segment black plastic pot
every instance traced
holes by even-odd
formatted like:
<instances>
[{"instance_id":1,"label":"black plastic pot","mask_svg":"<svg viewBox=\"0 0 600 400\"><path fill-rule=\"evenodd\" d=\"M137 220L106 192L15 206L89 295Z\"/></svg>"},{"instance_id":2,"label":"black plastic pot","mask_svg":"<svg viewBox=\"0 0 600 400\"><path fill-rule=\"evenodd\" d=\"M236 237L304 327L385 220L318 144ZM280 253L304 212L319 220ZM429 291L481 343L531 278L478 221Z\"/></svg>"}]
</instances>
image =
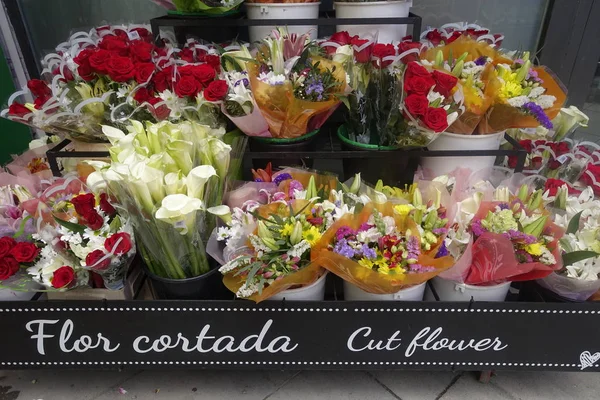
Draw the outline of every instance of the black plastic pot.
<instances>
[{"instance_id":1,"label":"black plastic pot","mask_svg":"<svg viewBox=\"0 0 600 400\"><path fill-rule=\"evenodd\" d=\"M374 185L380 178L386 185L399 186L412 183L416 169L418 168L418 158L408 156L405 151L399 150L393 146L381 146L373 144L368 144L360 143L350 140L347 135L347 130L345 125L341 125L337 131L337 135L341 142L341 148L345 151L397 151L398 155L395 157L381 158L370 158L366 157L348 158L343 159L344 178L348 179L352 177L357 173L361 173L361 179Z\"/></svg>"},{"instance_id":2,"label":"black plastic pot","mask_svg":"<svg viewBox=\"0 0 600 400\"><path fill-rule=\"evenodd\" d=\"M318 129L296 138L250 137L250 151L255 152L276 152L280 153L295 152L304 152L316 150L316 137L319 132ZM295 158L273 159L253 158L253 165L255 169L263 168L271 161L273 169L285 166L304 166L308 168L312 168L314 160L311 158Z\"/></svg>"},{"instance_id":3,"label":"black plastic pot","mask_svg":"<svg viewBox=\"0 0 600 400\"><path fill-rule=\"evenodd\" d=\"M208 258L212 269L204 274L196 277L183 279L171 279L158 276L153 273L143 264L144 270L152 286L153 292L158 299L173 300L218 300L231 299L234 295L223 285L222 278L222 274L218 271L219 267L218 263L211 258Z\"/></svg>"}]
</instances>

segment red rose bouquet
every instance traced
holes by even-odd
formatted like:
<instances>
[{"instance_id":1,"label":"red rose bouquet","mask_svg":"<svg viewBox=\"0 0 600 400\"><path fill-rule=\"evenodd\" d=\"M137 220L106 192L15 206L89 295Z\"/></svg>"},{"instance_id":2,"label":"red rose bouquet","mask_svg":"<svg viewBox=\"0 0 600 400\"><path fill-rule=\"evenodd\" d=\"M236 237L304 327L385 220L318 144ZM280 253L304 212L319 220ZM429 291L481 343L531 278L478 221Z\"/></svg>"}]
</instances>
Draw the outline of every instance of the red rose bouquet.
<instances>
[{"instance_id":1,"label":"red rose bouquet","mask_svg":"<svg viewBox=\"0 0 600 400\"><path fill-rule=\"evenodd\" d=\"M439 29L435 28L430 28L421 33L421 41L429 47L433 47L450 44L462 37L467 37L475 41L486 43L494 47L500 47L505 36L501 34L492 34L490 30L477 24L457 23L451 23L441 26Z\"/></svg>"}]
</instances>

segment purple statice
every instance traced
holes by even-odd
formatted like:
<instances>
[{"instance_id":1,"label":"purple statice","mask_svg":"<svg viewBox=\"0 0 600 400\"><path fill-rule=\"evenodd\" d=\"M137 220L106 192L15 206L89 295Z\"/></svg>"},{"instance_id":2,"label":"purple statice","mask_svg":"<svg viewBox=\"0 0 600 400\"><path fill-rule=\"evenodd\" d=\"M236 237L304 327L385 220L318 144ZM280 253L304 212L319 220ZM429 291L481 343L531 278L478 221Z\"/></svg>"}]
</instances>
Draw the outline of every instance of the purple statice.
<instances>
[{"instance_id":1,"label":"purple statice","mask_svg":"<svg viewBox=\"0 0 600 400\"><path fill-rule=\"evenodd\" d=\"M525 63L525 61L524 60L519 58L520 59L516 59L512 62L515 64L521 65Z\"/></svg>"},{"instance_id":2,"label":"purple statice","mask_svg":"<svg viewBox=\"0 0 600 400\"><path fill-rule=\"evenodd\" d=\"M533 80L534 82L542 84L543 82L544 81L540 78L539 77L538 72L532 69L529 70L526 80Z\"/></svg>"},{"instance_id":3,"label":"purple statice","mask_svg":"<svg viewBox=\"0 0 600 400\"><path fill-rule=\"evenodd\" d=\"M273 182L277 185L279 185L283 181L292 179L292 176L288 173L282 173L273 178Z\"/></svg>"},{"instance_id":4,"label":"purple statice","mask_svg":"<svg viewBox=\"0 0 600 400\"><path fill-rule=\"evenodd\" d=\"M487 57L485 56L481 56L475 60L474 63L478 66L483 66L485 65L487 61Z\"/></svg>"},{"instance_id":5,"label":"purple statice","mask_svg":"<svg viewBox=\"0 0 600 400\"><path fill-rule=\"evenodd\" d=\"M507 232L503 233L503 236L507 238L512 241L517 241L526 244L532 244L536 242L537 242L537 238L535 236L527 234L517 230L510 230Z\"/></svg>"},{"instance_id":6,"label":"purple statice","mask_svg":"<svg viewBox=\"0 0 600 400\"><path fill-rule=\"evenodd\" d=\"M309 78L305 84L306 89L305 90L306 95L315 95L317 100L320 101L324 100L323 94L325 90L323 84L320 77L313 77Z\"/></svg>"},{"instance_id":7,"label":"purple statice","mask_svg":"<svg viewBox=\"0 0 600 400\"><path fill-rule=\"evenodd\" d=\"M249 85L249 80L247 78L243 78L238 80L234 83L234 87L236 87L240 85L241 84L246 87L250 86Z\"/></svg>"},{"instance_id":8,"label":"purple statice","mask_svg":"<svg viewBox=\"0 0 600 400\"><path fill-rule=\"evenodd\" d=\"M350 236L354 236L357 234L356 233L353 229L348 226L342 226L337 230L336 234L336 238L338 241L343 240L347 237Z\"/></svg>"},{"instance_id":9,"label":"purple statice","mask_svg":"<svg viewBox=\"0 0 600 400\"><path fill-rule=\"evenodd\" d=\"M254 182L264 182L263 179L259 178L255 178Z\"/></svg>"},{"instance_id":10,"label":"purple statice","mask_svg":"<svg viewBox=\"0 0 600 400\"><path fill-rule=\"evenodd\" d=\"M481 221L482 220L476 219L478 220L473 220L471 224L471 229L474 235L476 236L480 236L487 232L487 230L482 226Z\"/></svg>"},{"instance_id":11,"label":"purple statice","mask_svg":"<svg viewBox=\"0 0 600 400\"><path fill-rule=\"evenodd\" d=\"M510 209L510 206L506 203L500 203L498 206L499 209L502 210L506 210Z\"/></svg>"},{"instance_id":12,"label":"purple statice","mask_svg":"<svg viewBox=\"0 0 600 400\"><path fill-rule=\"evenodd\" d=\"M553 125L551 121L544 111L542 107L537 104L533 102L527 102L522 107L525 111L531 115L544 127L548 129L552 129Z\"/></svg>"},{"instance_id":13,"label":"purple statice","mask_svg":"<svg viewBox=\"0 0 600 400\"><path fill-rule=\"evenodd\" d=\"M449 229L445 228L441 227L443 228L436 228L431 231L435 234L435 235L440 236L447 234L448 230Z\"/></svg>"},{"instance_id":14,"label":"purple statice","mask_svg":"<svg viewBox=\"0 0 600 400\"><path fill-rule=\"evenodd\" d=\"M295 198L294 190L295 191L296 190L300 191L304 190L304 188L302 184L299 181L295 180L291 180L289 187L288 196L291 198Z\"/></svg>"},{"instance_id":15,"label":"purple statice","mask_svg":"<svg viewBox=\"0 0 600 400\"><path fill-rule=\"evenodd\" d=\"M355 254L355 250L350 246L348 244L346 239L342 239L338 241L334 247L333 251L336 253L348 258L353 258Z\"/></svg>"},{"instance_id":16,"label":"purple statice","mask_svg":"<svg viewBox=\"0 0 600 400\"><path fill-rule=\"evenodd\" d=\"M435 258L439 258L447 256L450 254L446 246L445 241L443 241L441 246L438 251L435 257Z\"/></svg>"},{"instance_id":17,"label":"purple statice","mask_svg":"<svg viewBox=\"0 0 600 400\"><path fill-rule=\"evenodd\" d=\"M522 262L529 263L533 262L534 260L532 256L530 254L523 250L517 250L516 253L517 259Z\"/></svg>"},{"instance_id":18,"label":"purple statice","mask_svg":"<svg viewBox=\"0 0 600 400\"><path fill-rule=\"evenodd\" d=\"M418 258L420 254L420 245L419 240L416 236L412 236L408 239L407 246L407 251L408 253L407 258L410 259L418 259Z\"/></svg>"},{"instance_id":19,"label":"purple statice","mask_svg":"<svg viewBox=\"0 0 600 400\"><path fill-rule=\"evenodd\" d=\"M366 231L374 227L375 226L367 223L362 223L357 231L357 232L361 232Z\"/></svg>"},{"instance_id":20,"label":"purple statice","mask_svg":"<svg viewBox=\"0 0 600 400\"><path fill-rule=\"evenodd\" d=\"M409 273L422 273L431 272L435 270L435 269L436 268L432 267L423 266L419 264L412 264L410 265L409 266Z\"/></svg>"},{"instance_id":21,"label":"purple statice","mask_svg":"<svg viewBox=\"0 0 600 400\"><path fill-rule=\"evenodd\" d=\"M361 247L361 249L359 250L363 257L364 257L371 260L376 258L377 256L376 251L368 246L367 244L363 244Z\"/></svg>"}]
</instances>

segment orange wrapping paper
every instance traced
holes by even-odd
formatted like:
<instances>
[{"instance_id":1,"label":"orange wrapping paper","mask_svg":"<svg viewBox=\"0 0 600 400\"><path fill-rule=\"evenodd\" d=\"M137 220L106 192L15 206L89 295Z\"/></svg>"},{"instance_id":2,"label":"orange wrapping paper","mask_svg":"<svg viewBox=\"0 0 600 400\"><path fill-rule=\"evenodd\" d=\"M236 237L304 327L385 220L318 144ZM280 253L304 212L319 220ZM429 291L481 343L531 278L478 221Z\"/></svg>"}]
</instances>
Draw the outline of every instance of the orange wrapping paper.
<instances>
[{"instance_id":1,"label":"orange wrapping paper","mask_svg":"<svg viewBox=\"0 0 600 400\"><path fill-rule=\"evenodd\" d=\"M325 272L318 263L311 259L308 265L293 273L287 275L264 288L260 294L256 293L247 299L257 302L258 303L267 299L285 290L299 286L307 286L317 281ZM289 216L289 206L281 203L271 203L258 208L257 211L260 216L267 218L271 215L275 214L284 217ZM246 281L246 277L241 275L235 275L235 270L224 275L223 280L224 285L235 294ZM311 202L304 200L294 200L290 204L295 213L304 208L304 213L310 213L310 206L306 206ZM247 244L251 249L251 244ZM255 230L254 234L258 234Z\"/></svg>"},{"instance_id":2,"label":"orange wrapping paper","mask_svg":"<svg viewBox=\"0 0 600 400\"><path fill-rule=\"evenodd\" d=\"M395 293L404 288L420 284L434 277L454 265L454 259L450 256L434 259L442 240L428 252L422 254L418 259L418 263L424 266L434 267L435 271L416 274L390 275L384 275L360 265L355 261L328 250L328 245L334 241L335 234L340 227L346 225L354 229L358 229L362 223L366 222L372 213L373 208L377 208L385 216L393 216L400 231L403 232L407 229L411 229L414 234L418 235L417 225L410 218L402 217L393 213L393 203L377 204L369 203L359 215L347 215L332 225L313 249L311 253L311 259L326 269L367 292L378 294L388 294Z\"/></svg>"},{"instance_id":3,"label":"orange wrapping paper","mask_svg":"<svg viewBox=\"0 0 600 400\"><path fill-rule=\"evenodd\" d=\"M247 66L251 87L256 103L267 122L272 136L280 138L292 138L299 137L309 132L309 128L313 130L319 128L325 121L331 110L341 102L336 96L331 96L330 100L319 102L312 102L298 99L294 97L292 84L288 81L281 85L269 85L259 80L259 68L257 64L249 62ZM341 83L335 90L335 94L344 94L346 85L345 72L341 64L316 56L312 57L313 63L320 62L320 67L331 69L335 66L336 70L332 73L336 80ZM312 122L313 118L319 123Z\"/></svg>"},{"instance_id":4,"label":"orange wrapping paper","mask_svg":"<svg viewBox=\"0 0 600 400\"><path fill-rule=\"evenodd\" d=\"M485 117L477 127L477 133L482 134L486 134L500 132L510 128L534 128L541 125L534 117L522 113L519 109L512 107L507 104L500 103L501 100L496 99L494 104L488 110ZM558 78L550 71L544 67L534 67L533 69L543 81L542 85L546 90L545 94L555 96L556 100L551 108L544 110L551 121L558 115L566 100L567 95L566 90Z\"/></svg>"}]
</instances>

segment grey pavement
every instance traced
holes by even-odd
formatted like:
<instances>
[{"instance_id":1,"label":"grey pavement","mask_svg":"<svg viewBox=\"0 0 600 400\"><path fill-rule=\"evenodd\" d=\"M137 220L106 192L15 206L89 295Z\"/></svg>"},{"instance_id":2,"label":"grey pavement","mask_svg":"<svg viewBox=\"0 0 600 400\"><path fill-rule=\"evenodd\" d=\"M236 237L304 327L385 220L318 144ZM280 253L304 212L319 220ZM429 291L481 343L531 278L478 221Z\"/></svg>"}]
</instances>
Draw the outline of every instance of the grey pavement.
<instances>
[{"instance_id":1,"label":"grey pavement","mask_svg":"<svg viewBox=\"0 0 600 400\"><path fill-rule=\"evenodd\" d=\"M600 373L536 372L499 372L488 384L480 383L474 373L403 371L234 371L168 370L136 371L132 370L114 371L40 370L36 371L0 371L0 400L104 400L115 399L162 400L238 399L247 400L321 400L440 400L519 400L546 400L561 399L596 400L600 398Z\"/></svg>"}]
</instances>

